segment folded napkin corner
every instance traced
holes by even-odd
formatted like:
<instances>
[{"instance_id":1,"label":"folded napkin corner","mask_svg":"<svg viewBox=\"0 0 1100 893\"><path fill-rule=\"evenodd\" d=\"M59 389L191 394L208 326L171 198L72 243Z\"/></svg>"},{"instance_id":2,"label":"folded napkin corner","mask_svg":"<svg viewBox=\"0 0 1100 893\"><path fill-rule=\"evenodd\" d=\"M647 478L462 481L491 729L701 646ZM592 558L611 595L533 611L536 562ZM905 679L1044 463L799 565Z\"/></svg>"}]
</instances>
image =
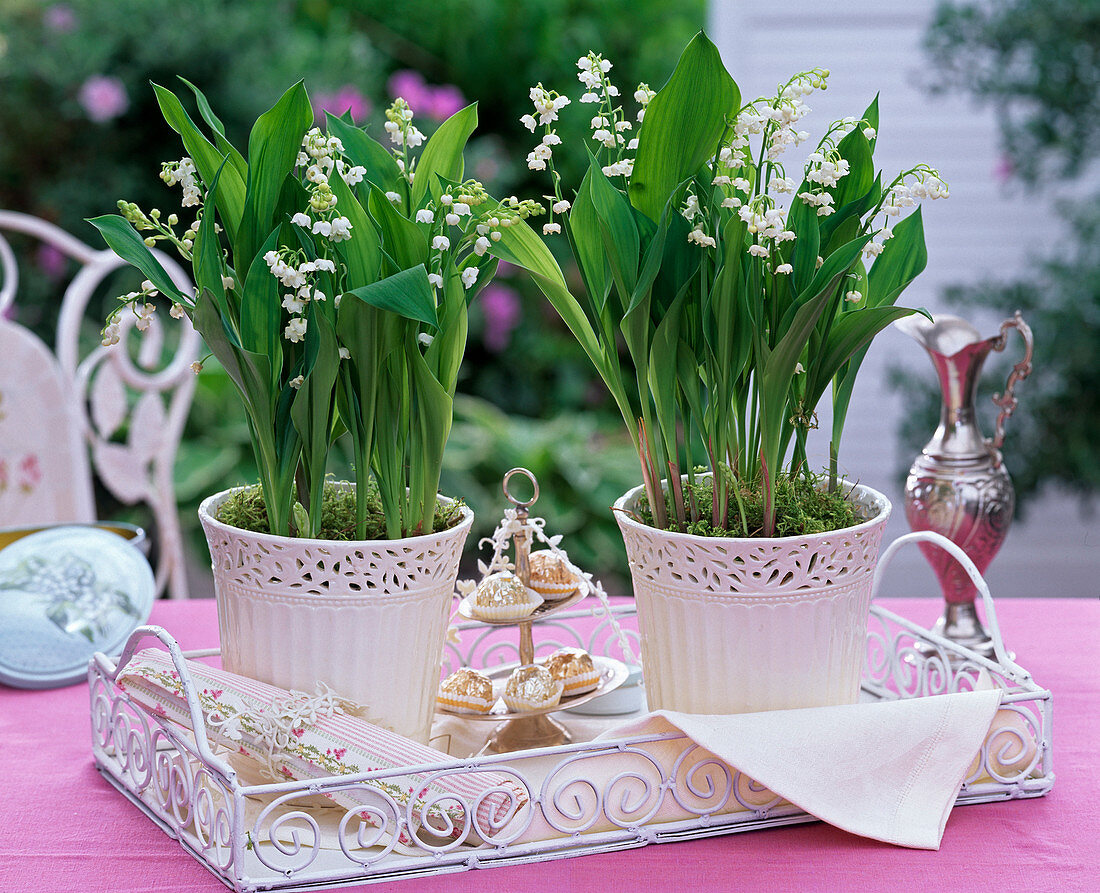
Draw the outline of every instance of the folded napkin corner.
<instances>
[{"instance_id":1,"label":"folded napkin corner","mask_svg":"<svg viewBox=\"0 0 1100 893\"><path fill-rule=\"evenodd\" d=\"M851 833L904 847L938 849L953 804L1000 705L1001 689L995 689L862 704L715 716L660 711L601 736L601 740L677 729L727 764L813 816Z\"/></svg>"}]
</instances>

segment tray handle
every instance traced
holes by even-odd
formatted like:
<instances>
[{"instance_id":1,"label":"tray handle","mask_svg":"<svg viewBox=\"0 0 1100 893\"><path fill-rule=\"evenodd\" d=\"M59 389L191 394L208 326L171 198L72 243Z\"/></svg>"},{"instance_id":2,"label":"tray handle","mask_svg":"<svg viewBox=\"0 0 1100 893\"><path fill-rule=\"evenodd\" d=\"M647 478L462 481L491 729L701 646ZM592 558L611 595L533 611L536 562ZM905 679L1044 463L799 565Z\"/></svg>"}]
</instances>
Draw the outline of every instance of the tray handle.
<instances>
[{"instance_id":1,"label":"tray handle","mask_svg":"<svg viewBox=\"0 0 1100 893\"><path fill-rule=\"evenodd\" d=\"M994 653L998 664L1021 678L1030 678L1030 674L1015 663L1005 648L990 590L982 575L968 555L955 543L941 534L928 530L908 533L892 541L879 558L872 585L872 599L878 598L881 582L886 569L896 552L903 546L913 543L927 542L944 549L964 568L982 598L986 625L993 641Z\"/></svg>"},{"instance_id":2,"label":"tray handle","mask_svg":"<svg viewBox=\"0 0 1100 893\"><path fill-rule=\"evenodd\" d=\"M205 720L184 653L172 635L162 627L154 625L143 625L135 629L129 637L117 661L100 652L94 654L92 660L104 675L114 682L136 653L138 645L146 638L157 638L167 650L178 673L188 707L197 754L204 763L218 767L227 779L234 780L237 772L223 760L214 754L207 736ZM218 653L217 651L195 653L195 657Z\"/></svg>"}]
</instances>

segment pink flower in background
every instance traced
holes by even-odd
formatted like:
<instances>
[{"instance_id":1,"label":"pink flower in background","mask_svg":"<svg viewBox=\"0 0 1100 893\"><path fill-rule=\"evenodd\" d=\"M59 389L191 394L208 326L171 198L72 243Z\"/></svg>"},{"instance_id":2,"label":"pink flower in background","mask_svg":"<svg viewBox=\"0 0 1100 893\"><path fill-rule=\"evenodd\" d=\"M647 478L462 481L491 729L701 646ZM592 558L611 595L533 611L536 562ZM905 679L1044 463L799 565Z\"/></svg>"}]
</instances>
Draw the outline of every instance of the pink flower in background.
<instances>
[{"instance_id":1,"label":"pink flower in background","mask_svg":"<svg viewBox=\"0 0 1100 893\"><path fill-rule=\"evenodd\" d=\"M518 324L521 316L521 306L517 292L506 286L496 283L490 283L481 294L480 301L485 319L483 341L487 349L496 353L503 351L508 345L511 333Z\"/></svg>"},{"instance_id":2,"label":"pink flower in background","mask_svg":"<svg viewBox=\"0 0 1100 893\"><path fill-rule=\"evenodd\" d=\"M345 85L333 93L322 92L314 95L313 100L313 107L316 118L319 122L324 118L324 113L328 112L336 116L340 116L346 112L350 112L352 120L357 123L364 121L370 114L372 110L372 104L357 88L351 85Z\"/></svg>"},{"instance_id":3,"label":"pink flower in background","mask_svg":"<svg viewBox=\"0 0 1100 893\"><path fill-rule=\"evenodd\" d=\"M59 279L65 274L67 267L67 260L65 255L58 249L52 245L42 244L37 251L35 259L37 266L51 279Z\"/></svg>"},{"instance_id":4,"label":"pink flower in background","mask_svg":"<svg viewBox=\"0 0 1100 893\"><path fill-rule=\"evenodd\" d=\"M500 165L495 157L485 156L476 160L474 170L475 177L481 181L486 182L494 180L500 172Z\"/></svg>"},{"instance_id":5,"label":"pink flower in background","mask_svg":"<svg viewBox=\"0 0 1100 893\"><path fill-rule=\"evenodd\" d=\"M429 101L428 88L422 76L414 70L399 70L390 77L387 86L392 98L402 97L416 113L424 112Z\"/></svg>"},{"instance_id":6,"label":"pink flower in background","mask_svg":"<svg viewBox=\"0 0 1100 893\"><path fill-rule=\"evenodd\" d=\"M77 19L72 9L64 4L57 4L48 7L44 14L43 19L45 26L50 30L61 33L71 32L76 27Z\"/></svg>"},{"instance_id":7,"label":"pink flower in background","mask_svg":"<svg viewBox=\"0 0 1100 893\"><path fill-rule=\"evenodd\" d=\"M395 72L388 81L387 87L393 98L402 97L413 111L439 121L445 120L467 104L465 98L459 89L453 85L429 86L418 72L408 69Z\"/></svg>"},{"instance_id":8,"label":"pink flower in background","mask_svg":"<svg viewBox=\"0 0 1100 893\"><path fill-rule=\"evenodd\" d=\"M27 454L21 461L19 465L19 485L21 490L28 493L37 488L41 481L42 474L38 459L35 454Z\"/></svg>"},{"instance_id":9,"label":"pink flower in background","mask_svg":"<svg viewBox=\"0 0 1100 893\"><path fill-rule=\"evenodd\" d=\"M1003 185L1010 181L1015 175L1015 166L1009 156L1001 155L994 164L992 171L993 179L999 184Z\"/></svg>"},{"instance_id":10,"label":"pink flower in background","mask_svg":"<svg viewBox=\"0 0 1100 893\"><path fill-rule=\"evenodd\" d=\"M445 85L434 88L428 88L430 94L428 103L425 112L429 117L439 121L443 121L462 109L467 103L461 91L453 85Z\"/></svg>"},{"instance_id":11,"label":"pink flower in background","mask_svg":"<svg viewBox=\"0 0 1100 893\"><path fill-rule=\"evenodd\" d=\"M81 87L77 98L90 120L99 124L119 117L129 108L129 99L126 89L120 80L111 76L95 75L88 78Z\"/></svg>"}]
</instances>

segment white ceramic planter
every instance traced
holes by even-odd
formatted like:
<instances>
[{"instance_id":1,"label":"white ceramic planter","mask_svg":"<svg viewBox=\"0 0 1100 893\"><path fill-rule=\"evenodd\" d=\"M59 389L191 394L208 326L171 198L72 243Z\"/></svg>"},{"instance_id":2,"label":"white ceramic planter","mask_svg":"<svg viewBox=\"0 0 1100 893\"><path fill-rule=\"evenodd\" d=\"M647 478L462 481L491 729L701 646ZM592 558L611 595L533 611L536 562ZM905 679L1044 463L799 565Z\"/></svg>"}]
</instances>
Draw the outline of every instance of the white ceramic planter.
<instances>
[{"instance_id":1,"label":"white ceramic planter","mask_svg":"<svg viewBox=\"0 0 1100 893\"><path fill-rule=\"evenodd\" d=\"M424 744L428 741L441 665L441 658L461 552L473 520L473 512L464 507L461 523L442 533L386 541L335 541L300 539L248 532L220 522L213 516L232 490L207 498L198 510L212 556L223 666L231 671L289 689L313 693L319 681L366 708L366 718Z\"/></svg>"},{"instance_id":2,"label":"white ceramic planter","mask_svg":"<svg viewBox=\"0 0 1100 893\"><path fill-rule=\"evenodd\" d=\"M852 497L868 520L857 526L816 536L772 538L711 538L658 530L635 521L622 511L614 512L626 544L638 610L644 680L649 707L693 713L722 714L852 703L858 700L873 576L881 540L892 506L882 493L857 485ZM644 490L639 486L615 502L615 509L632 509Z\"/></svg>"}]
</instances>

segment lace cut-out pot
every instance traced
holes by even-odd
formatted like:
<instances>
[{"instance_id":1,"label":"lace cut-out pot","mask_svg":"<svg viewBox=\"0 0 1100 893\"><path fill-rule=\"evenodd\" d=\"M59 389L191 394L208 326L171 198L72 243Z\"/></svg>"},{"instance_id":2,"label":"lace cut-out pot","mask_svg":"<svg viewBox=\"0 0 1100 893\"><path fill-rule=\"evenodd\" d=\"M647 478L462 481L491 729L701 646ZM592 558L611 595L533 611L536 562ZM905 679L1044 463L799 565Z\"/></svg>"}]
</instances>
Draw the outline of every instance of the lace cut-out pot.
<instances>
[{"instance_id":1,"label":"lace cut-out pot","mask_svg":"<svg viewBox=\"0 0 1100 893\"><path fill-rule=\"evenodd\" d=\"M644 488L634 488L615 503L615 516L625 541L637 604L646 692L650 710L667 709L691 713L720 714L854 703L858 698L873 577L881 540L892 506L883 494L862 485L854 487L852 498L867 521L856 526L815 536L763 538L713 538L660 530L637 522L625 512L633 510Z\"/></svg>"},{"instance_id":2,"label":"lace cut-out pot","mask_svg":"<svg viewBox=\"0 0 1100 893\"><path fill-rule=\"evenodd\" d=\"M365 541L332 541L293 538L248 532L216 520L217 509L233 491L226 491L206 499L198 510L211 552L223 666L229 671L291 690L312 692L320 680L344 697L363 705L368 720L425 744L428 740L449 613L462 549L473 522L473 512L463 507L461 523L441 533L395 540Z\"/></svg>"}]
</instances>

